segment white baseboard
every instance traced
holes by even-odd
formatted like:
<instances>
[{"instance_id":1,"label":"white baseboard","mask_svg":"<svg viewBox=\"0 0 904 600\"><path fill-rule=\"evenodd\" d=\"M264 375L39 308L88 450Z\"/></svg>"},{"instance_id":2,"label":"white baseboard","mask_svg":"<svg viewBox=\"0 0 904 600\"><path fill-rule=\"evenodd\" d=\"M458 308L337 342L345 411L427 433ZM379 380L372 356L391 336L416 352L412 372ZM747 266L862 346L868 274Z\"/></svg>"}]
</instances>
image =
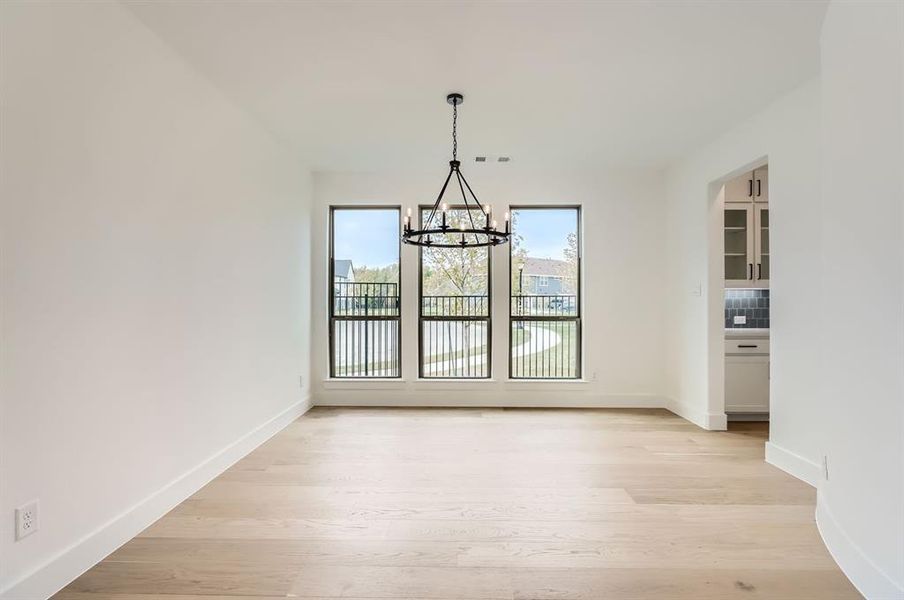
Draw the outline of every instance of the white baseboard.
<instances>
[{"instance_id":1,"label":"white baseboard","mask_svg":"<svg viewBox=\"0 0 904 600\"><path fill-rule=\"evenodd\" d=\"M725 413L712 413L698 410L675 400L670 399L665 406L668 410L703 429L714 431L723 431L727 429L727 417Z\"/></svg>"},{"instance_id":2,"label":"white baseboard","mask_svg":"<svg viewBox=\"0 0 904 600\"><path fill-rule=\"evenodd\" d=\"M560 391L538 392L509 392L505 394L484 394L471 391L466 393L443 390L444 393L432 392L411 396L395 393L373 393L363 394L359 392L331 390L329 393L319 394L315 397L314 406L401 407L494 408L666 408L666 399L660 396L640 394L634 395L613 395L571 394Z\"/></svg>"},{"instance_id":3,"label":"white baseboard","mask_svg":"<svg viewBox=\"0 0 904 600\"><path fill-rule=\"evenodd\" d=\"M815 487L817 487L822 478L822 470L820 465L786 449L768 440L765 445L765 458L766 462Z\"/></svg>"},{"instance_id":4,"label":"white baseboard","mask_svg":"<svg viewBox=\"0 0 904 600\"><path fill-rule=\"evenodd\" d=\"M826 501L824 494L818 493L816 516L818 530L828 550L843 572L862 595L869 600L901 600L904 596L904 589L896 583L869 558L847 534L837 521Z\"/></svg>"},{"instance_id":5,"label":"white baseboard","mask_svg":"<svg viewBox=\"0 0 904 600\"><path fill-rule=\"evenodd\" d=\"M7 584L0 592L1 600L36 600L48 598L128 541L231 466L306 412L312 404L309 397L284 410L149 496L60 552L32 571Z\"/></svg>"}]
</instances>

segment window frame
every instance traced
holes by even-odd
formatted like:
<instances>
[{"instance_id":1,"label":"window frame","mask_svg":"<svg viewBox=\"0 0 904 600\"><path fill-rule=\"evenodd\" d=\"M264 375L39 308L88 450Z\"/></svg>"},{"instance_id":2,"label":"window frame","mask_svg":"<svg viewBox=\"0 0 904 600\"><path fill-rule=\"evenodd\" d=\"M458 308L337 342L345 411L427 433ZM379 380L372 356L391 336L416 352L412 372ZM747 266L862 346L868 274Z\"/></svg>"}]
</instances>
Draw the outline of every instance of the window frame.
<instances>
[{"instance_id":1,"label":"window frame","mask_svg":"<svg viewBox=\"0 0 904 600\"><path fill-rule=\"evenodd\" d=\"M402 267L401 262L402 256L401 227L402 205L377 205L330 205L328 221L328 269L327 296L328 346L328 371L330 379L349 380L359 379L378 380L401 380L403 368L402 361L403 354L402 349L403 340L402 327ZM335 212L344 210L393 210L397 212L397 254L399 267L398 284L398 314L394 316L386 315L368 316L366 320L383 321L396 321L398 334L395 360L398 367L398 375L385 376L361 375L335 375L335 321L340 320L350 321L363 320L360 316L343 317L335 315L334 286L335 273L334 269L335 257L334 253L335 241L334 221Z\"/></svg>"},{"instance_id":2,"label":"window frame","mask_svg":"<svg viewBox=\"0 0 904 600\"><path fill-rule=\"evenodd\" d=\"M536 205L511 205L509 209L512 219L512 238L508 243L509 264L507 281L508 291L507 307L508 321L508 379L516 381L571 381L582 380L583 374L583 268L582 264L583 256L582 240L583 216L583 209L581 204L538 204ZM575 316L516 316L512 314L512 293L513 265L512 254L515 233L514 224L514 213L519 210L574 210L576 214L577 258L577 275L576 292L577 310ZM515 377L514 372L514 363L512 353L512 332L513 324L518 321L560 321L564 322L573 321L576 328L575 377Z\"/></svg>"},{"instance_id":3,"label":"window frame","mask_svg":"<svg viewBox=\"0 0 904 600\"><path fill-rule=\"evenodd\" d=\"M418 317L417 321L418 333L418 379L429 381L455 380L472 381L484 381L491 380L493 375L493 334L493 296L492 292L493 284L493 260L492 245L483 249L487 252L487 317L478 316L451 318L432 316L424 316L423 311L423 257L424 247L418 246ZM424 352L423 325L424 321L464 321L487 322L487 344L486 375L482 377L433 377L424 375ZM423 223L424 210L432 210L433 204L422 204L417 207L418 223ZM464 203L447 205L448 210L464 210L468 208ZM454 250L454 248L449 248L445 250Z\"/></svg>"}]
</instances>

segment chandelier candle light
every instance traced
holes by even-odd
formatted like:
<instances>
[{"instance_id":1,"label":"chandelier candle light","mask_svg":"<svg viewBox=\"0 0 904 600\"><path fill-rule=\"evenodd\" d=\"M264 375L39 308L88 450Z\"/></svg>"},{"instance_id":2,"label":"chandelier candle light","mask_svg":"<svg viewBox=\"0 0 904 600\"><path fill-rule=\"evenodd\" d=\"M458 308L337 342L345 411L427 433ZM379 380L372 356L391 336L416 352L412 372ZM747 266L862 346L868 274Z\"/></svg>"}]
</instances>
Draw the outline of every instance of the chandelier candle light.
<instances>
[{"instance_id":1,"label":"chandelier candle light","mask_svg":"<svg viewBox=\"0 0 904 600\"><path fill-rule=\"evenodd\" d=\"M461 171L457 155L457 108L463 101L463 96L457 92L447 95L447 101L453 108L452 134L453 148L449 172L422 228L416 230L412 226L412 209L408 208L404 221L402 239L403 243L425 247L456 248L495 246L507 242L510 236L510 224L508 211L504 216L504 231L497 230L497 221L492 219L492 210L489 204L482 207ZM453 174L457 181L463 204L454 209L458 217L458 228L450 227L448 217L449 205L442 200ZM475 224L475 217L477 223L483 223L482 227Z\"/></svg>"}]
</instances>

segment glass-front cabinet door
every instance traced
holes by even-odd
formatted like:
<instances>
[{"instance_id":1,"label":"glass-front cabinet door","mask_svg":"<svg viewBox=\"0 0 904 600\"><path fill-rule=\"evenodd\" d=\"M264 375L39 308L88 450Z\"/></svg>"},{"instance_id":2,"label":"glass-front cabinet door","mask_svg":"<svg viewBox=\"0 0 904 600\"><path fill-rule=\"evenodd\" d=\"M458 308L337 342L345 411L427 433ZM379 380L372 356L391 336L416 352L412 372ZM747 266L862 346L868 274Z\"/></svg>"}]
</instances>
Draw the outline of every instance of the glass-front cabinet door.
<instances>
[{"instance_id":1,"label":"glass-front cabinet door","mask_svg":"<svg viewBox=\"0 0 904 600\"><path fill-rule=\"evenodd\" d=\"M770 259L769 236L769 211L768 206L757 205L754 210L756 211L755 217L756 233L756 261L754 277L758 285L764 284L768 284L770 276Z\"/></svg>"},{"instance_id":2,"label":"glass-front cabinet door","mask_svg":"<svg viewBox=\"0 0 904 600\"><path fill-rule=\"evenodd\" d=\"M754 206L750 205L726 205L724 212L724 261L725 281L727 287L751 287L754 276Z\"/></svg>"}]
</instances>

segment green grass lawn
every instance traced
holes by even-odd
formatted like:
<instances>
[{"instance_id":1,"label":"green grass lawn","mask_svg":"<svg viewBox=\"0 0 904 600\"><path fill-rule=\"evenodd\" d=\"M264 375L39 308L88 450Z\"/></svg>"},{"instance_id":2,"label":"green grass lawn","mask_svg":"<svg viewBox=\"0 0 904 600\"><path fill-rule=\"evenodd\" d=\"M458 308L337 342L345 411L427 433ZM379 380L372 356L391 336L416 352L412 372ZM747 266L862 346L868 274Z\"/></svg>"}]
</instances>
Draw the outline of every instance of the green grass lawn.
<instances>
[{"instance_id":1,"label":"green grass lawn","mask_svg":"<svg viewBox=\"0 0 904 600\"><path fill-rule=\"evenodd\" d=\"M512 378L573 378L577 376L577 347L576 324L572 322L533 322L535 328L549 331L560 336L559 343L538 353L516 357L512 361ZM531 335L528 331L520 329L513 323L512 330L513 347L530 341ZM543 337L541 333L537 332L538 343Z\"/></svg>"}]
</instances>

